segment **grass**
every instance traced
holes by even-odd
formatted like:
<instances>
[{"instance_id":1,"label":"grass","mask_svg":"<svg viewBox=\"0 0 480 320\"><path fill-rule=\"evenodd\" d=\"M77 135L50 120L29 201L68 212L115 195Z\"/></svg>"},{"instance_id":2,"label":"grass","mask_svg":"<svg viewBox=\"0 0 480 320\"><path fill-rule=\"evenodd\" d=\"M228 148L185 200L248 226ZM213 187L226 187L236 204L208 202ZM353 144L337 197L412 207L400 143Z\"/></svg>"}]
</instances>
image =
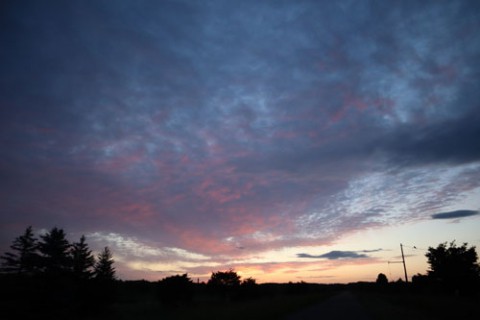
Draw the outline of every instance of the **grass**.
<instances>
[{"instance_id":1,"label":"grass","mask_svg":"<svg viewBox=\"0 0 480 320\"><path fill-rule=\"evenodd\" d=\"M281 294L273 296L244 301L236 301L230 302L226 301L203 299L198 299L192 304L188 306L173 308L168 308L155 300L138 301L113 305L107 312L108 318L115 319L137 319L141 320L158 319L210 319L279 319L295 311L320 302L327 298L331 294L323 293L308 293L310 294L293 295Z\"/></svg>"},{"instance_id":2,"label":"grass","mask_svg":"<svg viewBox=\"0 0 480 320\"><path fill-rule=\"evenodd\" d=\"M357 292L356 294L360 302L372 316L373 319L404 320L429 319L480 319L480 299L478 296L474 297L463 297L443 295L427 294L399 293L387 293Z\"/></svg>"}]
</instances>

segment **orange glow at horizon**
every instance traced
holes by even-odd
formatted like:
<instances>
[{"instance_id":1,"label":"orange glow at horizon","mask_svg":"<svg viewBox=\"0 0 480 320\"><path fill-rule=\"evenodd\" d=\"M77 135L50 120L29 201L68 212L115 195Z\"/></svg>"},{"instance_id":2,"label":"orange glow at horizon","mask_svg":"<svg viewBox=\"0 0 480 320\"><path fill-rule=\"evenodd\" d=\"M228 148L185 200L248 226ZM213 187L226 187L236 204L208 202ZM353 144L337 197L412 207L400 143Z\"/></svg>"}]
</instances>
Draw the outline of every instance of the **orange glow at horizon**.
<instances>
[{"instance_id":1,"label":"orange glow at horizon","mask_svg":"<svg viewBox=\"0 0 480 320\"><path fill-rule=\"evenodd\" d=\"M252 277L259 283L309 282L314 283L346 283L362 281L375 281L379 273L385 274L390 281L404 280L404 271L401 256L399 239L409 239L408 244L404 242L404 252L409 282L415 274L426 274L428 270L427 258L425 257L428 247L434 247L443 242L455 240L459 243L466 242L473 246L478 245L480 241L474 238L475 231L480 225L480 218L472 218L470 223L456 223L432 220L408 224L396 227L374 228L350 234L327 246L313 247L315 246L286 248L255 253L250 255L244 251L239 255L217 259L193 253L187 254L195 259L182 261L154 261L130 260L126 257L118 260L121 264L118 269L120 277L126 280L143 279L156 281L174 274L187 273L192 279L207 282L212 272L234 269L244 279ZM330 259L317 257L316 255L334 251L339 250L346 252L358 252L362 257ZM313 258L301 258L296 255L301 252L310 252Z\"/></svg>"}]
</instances>

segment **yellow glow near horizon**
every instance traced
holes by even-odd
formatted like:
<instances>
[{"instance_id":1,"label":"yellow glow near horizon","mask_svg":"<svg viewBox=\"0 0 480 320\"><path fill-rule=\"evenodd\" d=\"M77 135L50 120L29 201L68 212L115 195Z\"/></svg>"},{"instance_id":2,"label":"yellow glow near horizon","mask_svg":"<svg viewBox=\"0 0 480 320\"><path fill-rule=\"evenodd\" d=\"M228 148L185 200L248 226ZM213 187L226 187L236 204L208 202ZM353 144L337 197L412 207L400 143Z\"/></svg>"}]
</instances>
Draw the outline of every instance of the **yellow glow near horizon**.
<instances>
[{"instance_id":1,"label":"yellow glow near horizon","mask_svg":"<svg viewBox=\"0 0 480 320\"><path fill-rule=\"evenodd\" d=\"M191 278L206 282L210 276L211 272L222 271L232 268L244 279L251 277L256 279L258 283L275 282L295 282L302 281L316 283L344 283L362 281L374 281L379 273L384 273L390 281L395 281L400 278L404 281L404 272L401 260L400 243L404 244L404 252L409 280L416 274L426 274L428 267L426 255L428 247L436 247L439 243L455 241L459 244L466 242L471 246L480 246L480 237L476 231L480 230L480 217L476 216L460 220L428 220L402 225L368 229L349 234L326 246L315 246L291 247L257 253L251 255L245 254L234 259L217 261L213 258L208 261L185 261L179 262L143 261L139 260L131 261L122 261L125 266L118 271L127 279L135 279L142 278L154 281L176 273L188 273ZM351 251L366 254L367 258L329 260L324 258L298 258L297 253L307 253L313 255L321 255L335 250L342 251ZM375 250L371 252L361 252L364 250Z\"/></svg>"}]
</instances>

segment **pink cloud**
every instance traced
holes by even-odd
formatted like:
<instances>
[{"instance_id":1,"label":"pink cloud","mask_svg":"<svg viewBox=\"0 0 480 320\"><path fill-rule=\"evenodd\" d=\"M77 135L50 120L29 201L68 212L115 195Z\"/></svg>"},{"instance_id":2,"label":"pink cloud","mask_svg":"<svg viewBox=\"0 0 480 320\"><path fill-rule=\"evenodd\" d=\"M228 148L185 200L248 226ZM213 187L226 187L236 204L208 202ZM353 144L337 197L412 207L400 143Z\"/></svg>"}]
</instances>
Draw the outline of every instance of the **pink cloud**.
<instances>
[{"instance_id":1,"label":"pink cloud","mask_svg":"<svg viewBox=\"0 0 480 320\"><path fill-rule=\"evenodd\" d=\"M178 238L180 246L186 249L194 252L214 254L219 254L227 252L232 249L230 245L220 242L210 235L206 235L196 229L189 229L181 228L175 225L171 224L167 224L164 228L168 232L173 235L174 234Z\"/></svg>"}]
</instances>

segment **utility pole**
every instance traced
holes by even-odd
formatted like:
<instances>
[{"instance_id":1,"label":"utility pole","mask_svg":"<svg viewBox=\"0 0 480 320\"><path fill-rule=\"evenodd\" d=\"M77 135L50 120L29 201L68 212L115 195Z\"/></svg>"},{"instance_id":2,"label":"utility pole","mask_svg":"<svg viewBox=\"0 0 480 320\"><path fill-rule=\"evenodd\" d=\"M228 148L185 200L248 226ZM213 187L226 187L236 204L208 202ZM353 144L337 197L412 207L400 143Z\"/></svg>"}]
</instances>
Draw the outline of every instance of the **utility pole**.
<instances>
[{"instance_id":1,"label":"utility pole","mask_svg":"<svg viewBox=\"0 0 480 320\"><path fill-rule=\"evenodd\" d=\"M406 266L405 261L403 249L403 245L400 243L401 252L403 265L404 266L405 280L408 285L408 279Z\"/></svg>"}]
</instances>

